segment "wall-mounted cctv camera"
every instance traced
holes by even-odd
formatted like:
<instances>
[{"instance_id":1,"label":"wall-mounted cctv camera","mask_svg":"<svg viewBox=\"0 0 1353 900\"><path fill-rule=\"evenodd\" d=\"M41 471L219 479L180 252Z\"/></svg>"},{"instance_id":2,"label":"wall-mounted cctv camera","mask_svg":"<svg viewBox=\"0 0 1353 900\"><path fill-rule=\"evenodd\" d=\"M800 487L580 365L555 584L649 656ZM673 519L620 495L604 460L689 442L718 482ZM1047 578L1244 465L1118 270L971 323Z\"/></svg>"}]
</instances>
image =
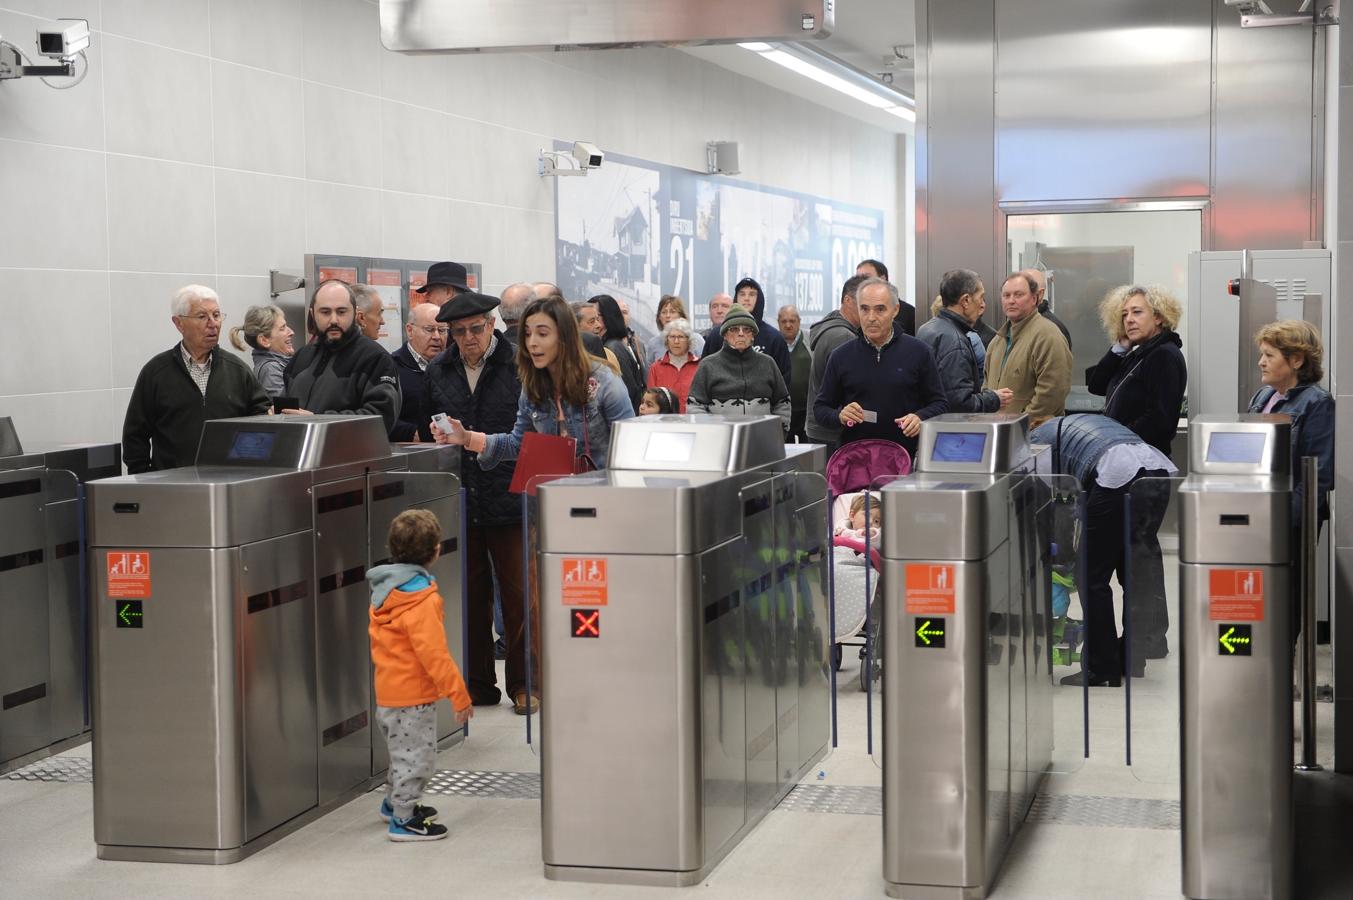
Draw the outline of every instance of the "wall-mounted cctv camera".
<instances>
[{"instance_id":1,"label":"wall-mounted cctv camera","mask_svg":"<svg viewBox=\"0 0 1353 900\"><path fill-rule=\"evenodd\" d=\"M61 19L37 29L37 44L39 53L50 58L66 60L74 57L90 46L90 32L88 22L82 19Z\"/></svg>"},{"instance_id":2,"label":"wall-mounted cctv camera","mask_svg":"<svg viewBox=\"0 0 1353 900\"><path fill-rule=\"evenodd\" d=\"M541 149L538 161L538 174L542 176L573 176L586 175L589 170L600 168L604 161L604 152L592 143L582 141L574 142L570 153Z\"/></svg>"},{"instance_id":3,"label":"wall-mounted cctv camera","mask_svg":"<svg viewBox=\"0 0 1353 900\"><path fill-rule=\"evenodd\" d=\"M588 142L578 141L573 144L572 153L580 167L590 169L599 168L604 160L604 153L595 145Z\"/></svg>"}]
</instances>

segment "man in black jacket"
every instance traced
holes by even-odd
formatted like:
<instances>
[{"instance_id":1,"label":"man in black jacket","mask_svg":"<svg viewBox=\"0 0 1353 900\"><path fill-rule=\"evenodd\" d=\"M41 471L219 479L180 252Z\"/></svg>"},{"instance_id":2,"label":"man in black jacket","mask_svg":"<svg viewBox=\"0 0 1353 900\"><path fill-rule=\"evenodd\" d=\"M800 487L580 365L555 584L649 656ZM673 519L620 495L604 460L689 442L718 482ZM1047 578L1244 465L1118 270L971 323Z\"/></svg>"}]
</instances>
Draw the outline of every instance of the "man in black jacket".
<instances>
[{"instance_id":1,"label":"man in black jacket","mask_svg":"<svg viewBox=\"0 0 1353 900\"><path fill-rule=\"evenodd\" d=\"M397 368L402 398L399 420L390 434L391 440L433 442L429 421L433 412L427 379L425 372L430 362L445 350L448 328L437 321L438 307L430 302L414 306L410 313L410 320L405 327L406 342L391 354Z\"/></svg>"},{"instance_id":2,"label":"man in black jacket","mask_svg":"<svg viewBox=\"0 0 1353 900\"><path fill-rule=\"evenodd\" d=\"M319 285L312 297L309 310L309 330L317 338L296 352L284 373L285 394L299 399L300 407L281 410L286 415L304 415L326 413L353 415L377 414L383 418L387 432L393 432L399 417L401 397L395 362L388 352L362 334L356 321L354 293L346 283L327 279Z\"/></svg>"},{"instance_id":3,"label":"man in black jacket","mask_svg":"<svg viewBox=\"0 0 1353 900\"><path fill-rule=\"evenodd\" d=\"M861 336L838 347L831 355L813 411L818 422L827 425L839 422L843 427L840 443L866 439L882 439L901 444L914 458L921 421L949 411L943 384L931 351L917 338L894 332L893 323L900 302L895 288L890 283L870 278L861 284L856 294L861 326Z\"/></svg>"},{"instance_id":4,"label":"man in black jacket","mask_svg":"<svg viewBox=\"0 0 1353 900\"><path fill-rule=\"evenodd\" d=\"M182 336L180 344L151 358L139 374L124 418L123 459L130 474L193 465L205 420L267 413L270 401L248 365L218 346L223 319L216 293L209 286L189 285L177 291L171 306L173 323Z\"/></svg>"},{"instance_id":5,"label":"man in black jacket","mask_svg":"<svg viewBox=\"0 0 1353 900\"><path fill-rule=\"evenodd\" d=\"M976 272L966 269L948 271L942 276L940 288L941 310L920 327L916 337L929 346L934 355L944 384L950 412L963 413L995 412L1009 404L1012 394L1010 389L983 390L980 363L969 335L984 308L984 287Z\"/></svg>"},{"instance_id":6,"label":"man in black jacket","mask_svg":"<svg viewBox=\"0 0 1353 900\"><path fill-rule=\"evenodd\" d=\"M465 674L474 705L496 705L502 697L496 682L493 628L494 578L496 573L501 602L506 649L506 688L517 712L526 713L536 705L527 695L524 596L520 497L509 492L515 464L508 460L486 471L481 468L474 453L464 448L461 472L466 494L468 528L465 539L467 575L467 622L468 657ZM502 333L493 330L493 311L500 301L474 292L462 294L442 308L437 320L449 326L451 345L428 366L427 373L433 409L461 421L466 428L491 433L513 431L521 392L513 347ZM533 621L531 659L537 695L539 691L538 628Z\"/></svg>"},{"instance_id":7,"label":"man in black jacket","mask_svg":"<svg viewBox=\"0 0 1353 900\"><path fill-rule=\"evenodd\" d=\"M765 295L757 280L747 277L738 282L734 294L734 302L749 312L759 328L752 345L756 351L769 355L779 368L786 385L792 381L792 362L786 342L776 326L764 322ZM720 329L712 329L706 336L705 349L701 359L711 358L722 348L723 340Z\"/></svg>"}]
</instances>

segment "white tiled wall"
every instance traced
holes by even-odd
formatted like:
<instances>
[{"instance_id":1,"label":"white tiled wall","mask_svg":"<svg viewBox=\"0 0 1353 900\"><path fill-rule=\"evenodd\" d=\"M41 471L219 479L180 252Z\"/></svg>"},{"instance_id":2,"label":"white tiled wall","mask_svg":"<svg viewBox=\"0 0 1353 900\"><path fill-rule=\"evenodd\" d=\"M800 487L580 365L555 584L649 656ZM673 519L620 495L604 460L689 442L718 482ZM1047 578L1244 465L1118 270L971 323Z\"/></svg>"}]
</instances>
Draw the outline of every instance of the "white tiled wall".
<instances>
[{"instance_id":1,"label":"white tiled wall","mask_svg":"<svg viewBox=\"0 0 1353 900\"><path fill-rule=\"evenodd\" d=\"M896 245L898 160L896 137L681 53L666 50L405 57L380 47L377 5L366 0L0 0L0 34L32 54L35 28L44 18L86 17L95 31L85 82L68 91L51 90L35 79L0 82L0 415L11 415L26 442L117 438L130 389L143 362L178 339L168 315L168 299L181 284L198 281L217 288L231 324L239 324L248 305L269 301L267 272L271 268L300 272L306 251L481 262L488 291L515 280L553 279L553 184L535 175L537 151L555 138L589 140L610 151L702 171L706 140L739 140L743 179L886 209L888 246Z\"/></svg>"}]
</instances>

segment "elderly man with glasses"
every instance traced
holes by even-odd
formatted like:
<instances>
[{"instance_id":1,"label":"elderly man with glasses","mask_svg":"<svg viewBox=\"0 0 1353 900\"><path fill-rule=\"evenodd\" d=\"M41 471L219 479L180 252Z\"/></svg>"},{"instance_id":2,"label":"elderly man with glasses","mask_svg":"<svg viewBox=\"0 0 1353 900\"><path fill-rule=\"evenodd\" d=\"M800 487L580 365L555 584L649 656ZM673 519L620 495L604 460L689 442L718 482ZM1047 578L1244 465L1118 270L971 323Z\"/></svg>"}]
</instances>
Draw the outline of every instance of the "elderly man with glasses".
<instances>
[{"instance_id":1,"label":"elderly man with glasses","mask_svg":"<svg viewBox=\"0 0 1353 900\"><path fill-rule=\"evenodd\" d=\"M406 342L391 354L397 367L402 397L400 416L390 434L391 440L411 442L433 442L430 428L430 417L434 412L426 373L429 363L446 349L448 326L437 322L438 307L430 302L412 307L409 322L405 325Z\"/></svg>"},{"instance_id":2,"label":"elderly man with glasses","mask_svg":"<svg viewBox=\"0 0 1353 900\"><path fill-rule=\"evenodd\" d=\"M509 492L515 464L506 461L490 469L481 468L468 448L464 450L461 470L466 500L467 631L468 657L465 675L474 705L497 705L503 695L496 682L493 624L495 572L501 598L506 649L506 690L522 713L531 708L527 693L525 623L523 604L521 514L520 497ZM460 294L442 307L436 319L449 327L450 346L426 368L433 413L442 412L463 423L465 428L490 433L513 431L521 391L516 362L516 350L503 334L493 328L493 312L501 301L491 296L470 292Z\"/></svg>"},{"instance_id":3,"label":"elderly man with glasses","mask_svg":"<svg viewBox=\"0 0 1353 900\"><path fill-rule=\"evenodd\" d=\"M125 416L123 434L123 458L130 474L193 465L205 420L267 413L271 404L249 365L218 347L224 319L215 290L201 285L186 285L175 294L171 304L171 320L183 339L172 348L153 357L140 371Z\"/></svg>"}]
</instances>

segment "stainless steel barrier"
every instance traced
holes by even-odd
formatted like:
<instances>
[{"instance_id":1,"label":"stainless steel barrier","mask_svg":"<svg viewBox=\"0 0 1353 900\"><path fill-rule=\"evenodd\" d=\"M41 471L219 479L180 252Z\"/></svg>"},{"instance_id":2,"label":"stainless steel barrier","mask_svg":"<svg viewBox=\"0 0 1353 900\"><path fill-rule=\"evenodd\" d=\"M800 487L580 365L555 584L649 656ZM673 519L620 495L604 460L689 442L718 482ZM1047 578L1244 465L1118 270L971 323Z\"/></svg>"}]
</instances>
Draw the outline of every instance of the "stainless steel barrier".
<instances>
[{"instance_id":1,"label":"stainless steel barrier","mask_svg":"<svg viewBox=\"0 0 1353 900\"><path fill-rule=\"evenodd\" d=\"M258 417L207 422L196 466L96 482L89 486L94 614L95 835L99 858L221 864L236 861L369 787L388 763L375 731L367 629L369 596L364 573L388 555L382 544L390 521L402 508L427 505L437 511L444 533L443 558L432 568L445 598L448 645L457 659L464 659L461 622L460 505L457 451L410 449L391 452L380 417L317 416ZM439 733L451 741L460 737L447 709L439 710Z\"/></svg>"},{"instance_id":2,"label":"stainless steel barrier","mask_svg":"<svg viewBox=\"0 0 1353 900\"><path fill-rule=\"evenodd\" d=\"M1025 416L951 415L923 422L916 473L882 485L884 584L883 874L889 896L912 898L978 898L986 896L1015 833L1025 819L1054 754L1051 587L1052 515L1074 515L1077 488L1071 479L1034 474Z\"/></svg>"},{"instance_id":3,"label":"stainless steel barrier","mask_svg":"<svg viewBox=\"0 0 1353 900\"><path fill-rule=\"evenodd\" d=\"M822 447L783 444L777 417L658 416L616 423L607 471L541 483L538 495L540 622L542 637L542 859L550 879L686 886L700 881L827 751L830 631L826 611L826 490Z\"/></svg>"},{"instance_id":4,"label":"stainless steel barrier","mask_svg":"<svg viewBox=\"0 0 1353 900\"><path fill-rule=\"evenodd\" d=\"M1292 654L1290 426L1288 416L1244 416L1236 417L1195 417L1191 423L1191 474L1180 487L1181 682L1182 830L1182 892L1189 898L1285 900L1292 896Z\"/></svg>"},{"instance_id":5,"label":"stainless steel barrier","mask_svg":"<svg viewBox=\"0 0 1353 900\"><path fill-rule=\"evenodd\" d=\"M85 741L89 729L87 660L88 651L86 594L82 586L84 549L82 483L121 472L120 447L116 444L28 445L26 452L7 417L0 419L0 596L5 597L6 625L0 632L0 772L16 768L68 746Z\"/></svg>"}]
</instances>

